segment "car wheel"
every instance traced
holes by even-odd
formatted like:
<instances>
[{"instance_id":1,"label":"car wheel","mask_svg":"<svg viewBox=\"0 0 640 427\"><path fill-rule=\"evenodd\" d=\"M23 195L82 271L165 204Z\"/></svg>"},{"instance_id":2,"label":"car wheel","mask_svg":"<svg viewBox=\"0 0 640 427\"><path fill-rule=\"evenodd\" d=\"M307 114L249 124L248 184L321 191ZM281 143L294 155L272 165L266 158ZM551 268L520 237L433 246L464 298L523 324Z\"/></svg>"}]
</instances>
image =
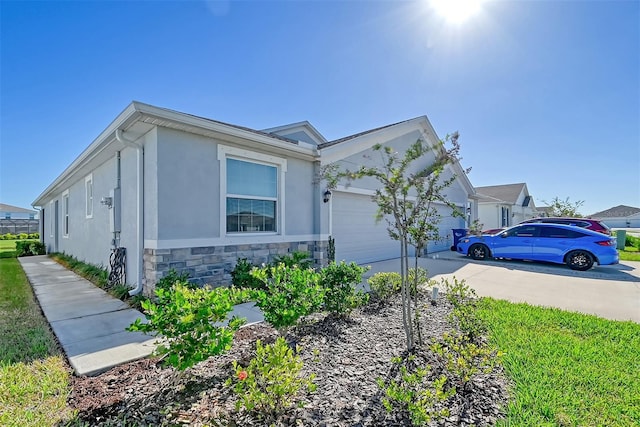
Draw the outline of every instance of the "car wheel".
<instances>
[{"instance_id":1,"label":"car wheel","mask_svg":"<svg viewBox=\"0 0 640 427\"><path fill-rule=\"evenodd\" d=\"M469 249L469 254L473 260L484 260L489 257L489 252L488 248L484 245L480 244L473 244Z\"/></svg>"},{"instance_id":2,"label":"car wheel","mask_svg":"<svg viewBox=\"0 0 640 427\"><path fill-rule=\"evenodd\" d=\"M567 255L566 262L569 267L574 270L583 271L589 270L593 266L594 262L593 258L590 253L585 251L579 250L570 253Z\"/></svg>"}]
</instances>

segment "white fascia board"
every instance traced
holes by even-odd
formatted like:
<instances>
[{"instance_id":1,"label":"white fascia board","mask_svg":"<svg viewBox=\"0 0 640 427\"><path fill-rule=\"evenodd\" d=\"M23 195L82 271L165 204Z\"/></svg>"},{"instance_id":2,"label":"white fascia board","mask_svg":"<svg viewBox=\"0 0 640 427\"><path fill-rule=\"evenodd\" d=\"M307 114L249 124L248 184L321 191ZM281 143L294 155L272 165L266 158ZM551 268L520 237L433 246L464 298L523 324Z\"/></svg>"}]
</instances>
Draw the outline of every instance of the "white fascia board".
<instances>
[{"instance_id":1,"label":"white fascia board","mask_svg":"<svg viewBox=\"0 0 640 427\"><path fill-rule=\"evenodd\" d=\"M377 144L384 144L394 139L402 136L412 131L416 130L420 131L428 142L433 142L433 136L425 133L425 127L420 124L423 122L428 122L426 116L422 116L417 118L362 135L346 141L320 149L321 155L321 165L326 165L331 164L353 155L364 151L372 147Z\"/></svg>"}]
</instances>

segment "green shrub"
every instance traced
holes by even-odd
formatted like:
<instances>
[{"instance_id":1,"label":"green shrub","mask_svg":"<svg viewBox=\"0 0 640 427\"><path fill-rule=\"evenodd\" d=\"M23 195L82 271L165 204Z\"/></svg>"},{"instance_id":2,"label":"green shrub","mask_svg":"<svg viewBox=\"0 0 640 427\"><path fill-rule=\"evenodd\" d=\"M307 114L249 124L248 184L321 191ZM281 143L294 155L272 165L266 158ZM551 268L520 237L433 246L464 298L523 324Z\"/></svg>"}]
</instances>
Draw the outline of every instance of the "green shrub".
<instances>
[{"instance_id":1,"label":"green shrub","mask_svg":"<svg viewBox=\"0 0 640 427\"><path fill-rule=\"evenodd\" d=\"M310 257L310 255L308 252L296 251L292 253L284 255L276 255L270 265L275 266L281 264L291 268L297 266L301 269L308 269L313 267L313 261Z\"/></svg>"},{"instance_id":2,"label":"green shrub","mask_svg":"<svg viewBox=\"0 0 640 427\"><path fill-rule=\"evenodd\" d=\"M276 328L282 328L295 325L299 318L317 311L321 307L323 300L323 290L319 283L320 279L320 274L311 269L303 269L297 266L289 267L284 264L260 268L254 268L251 273L254 277L262 282L266 290L257 290L253 292L253 296L256 300L256 304L262 311L266 321Z\"/></svg>"},{"instance_id":3,"label":"green shrub","mask_svg":"<svg viewBox=\"0 0 640 427\"><path fill-rule=\"evenodd\" d=\"M28 234L28 239L33 240L39 240L40 238L40 233L36 232L37 233L32 233Z\"/></svg>"},{"instance_id":4,"label":"green shrub","mask_svg":"<svg viewBox=\"0 0 640 427\"><path fill-rule=\"evenodd\" d=\"M464 336L470 342L479 342L480 338L486 333L486 326L483 320L477 314L477 296L474 290L468 286L464 280L458 281L454 276L452 284L446 279L441 279L441 285L445 293L447 300L452 304L453 308L449 316L449 321L452 325L457 327Z\"/></svg>"},{"instance_id":5,"label":"green shrub","mask_svg":"<svg viewBox=\"0 0 640 427\"><path fill-rule=\"evenodd\" d=\"M640 250L640 238L627 234L626 237L625 242L625 246L629 246L634 247Z\"/></svg>"},{"instance_id":6,"label":"green shrub","mask_svg":"<svg viewBox=\"0 0 640 427\"><path fill-rule=\"evenodd\" d=\"M255 266L245 258L239 258L235 267L231 273L233 285L241 288L258 289L265 290L266 288L263 282L256 278L251 273L251 271Z\"/></svg>"},{"instance_id":7,"label":"green shrub","mask_svg":"<svg viewBox=\"0 0 640 427\"><path fill-rule=\"evenodd\" d=\"M502 352L496 352L488 346L482 343L478 344L469 341L463 334L451 333L444 333L441 342L433 343L430 347L432 351L442 359L448 373L448 378L454 386L457 391L463 394L469 391L468 387L475 374L482 373L490 373L496 364L500 363L502 356Z\"/></svg>"},{"instance_id":8,"label":"green shrub","mask_svg":"<svg viewBox=\"0 0 640 427\"><path fill-rule=\"evenodd\" d=\"M320 271L320 282L324 292L324 308L331 313L339 315L348 315L352 309L365 304L368 300L368 296L363 291L355 289L362 282L362 276L369 268L361 267L354 262L348 264L343 261L339 263L331 263Z\"/></svg>"},{"instance_id":9,"label":"green shrub","mask_svg":"<svg viewBox=\"0 0 640 427\"><path fill-rule=\"evenodd\" d=\"M188 272L179 273L174 269L170 269L165 276L156 283L155 288L158 289L170 290L174 285L178 284L188 288L193 289L197 288L197 286L189 282L189 278L190 276Z\"/></svg>"},{"instance_id":10,"label":"green shrub","mask_svg":"<svg viewBox=\"0 0 640 427\"><path fill-rule=\"evenodd\" d=\"M43 243L37 241L21 240L17 240L16 243L16 254L18 257L27 256L38 255L42 255L46 253L46 249Z\"/></svg>"},{"instance_id":11,"label":"green shrub","mask_svg":"<svg viewBox=\"0 0 640 427\"><path fill-rule=\"evenodd\" d=\"M39 241L33 241L29 246L30 251L32 255L42 255L46 254L46 249L45 244Z\"/></svg>"},{"instance_id":12,"label":"green shrub","mask_svg":"<svg viewBox=\"0 0 640 427\"><path fill-rule=\"evenodd\" d=\"M446 389L447 378L443 375L430 382L429 378L430 370L429 365L422 367L417 364L415 354L407 357L393 357L390 379L386 381L381 378L376 379L378 386L385 393L382 402L386 410L390 413L396 410L408 413L414 426L424 426L433 419L439 419L449 416L449 409L436 406L455 394L455 389Z\"/></svg>"},{"instance_id":13,"label":"green shrub","mask_svg":"<svg viewBox=\"0 0 640 427\"><path fill-rule=\"evenodd\" d=\"M233 390L240 397L236 405L236 411L242 407L251 412L256 412L260 417L269 421L274 421L294 404L294 398L302 391L313 392L317 389L313 381L315 377L313 374L306 378L301 377L300 372L303 366L303 362L288 345L284 338L279 337L274 344L263 346L259 339L256 343L256 355L245 369L234 360L233 365L236 379ZM230 387L234 382L230 379L226 384Z\"/></svg>"},{"instance_id":14,"label":"green shrub","mask_svg":"<svg viewBox=\"0 0 640 427\"><path fill-rule=\"evenodd\" d=\"M180 284L175 284L171 289L156 288L157 303L149 300L141 302L148 323L144 323L139 319L128 327L127 331L141 331L161 338L155 354L167 356L164 362L180 370L184 370L209 357L227 351L231 348L234 332L246 321L235 317L228 321L228 326L218 326L226 320L234 305L248 300L248 292L233 288L191 289Z\"/></svg>"},{"instance_id":15,"label":"green shrub","mask_svg":"<svg viewBox=\"0 0 640 427\"><path fill-rule=\"evenodd\" d=\"M382 300L387 300L401 291L401 277L400 273L394 272L378 272L368 279L368 283L372 291L376 297Z\"/></svg>"}]
</instances>

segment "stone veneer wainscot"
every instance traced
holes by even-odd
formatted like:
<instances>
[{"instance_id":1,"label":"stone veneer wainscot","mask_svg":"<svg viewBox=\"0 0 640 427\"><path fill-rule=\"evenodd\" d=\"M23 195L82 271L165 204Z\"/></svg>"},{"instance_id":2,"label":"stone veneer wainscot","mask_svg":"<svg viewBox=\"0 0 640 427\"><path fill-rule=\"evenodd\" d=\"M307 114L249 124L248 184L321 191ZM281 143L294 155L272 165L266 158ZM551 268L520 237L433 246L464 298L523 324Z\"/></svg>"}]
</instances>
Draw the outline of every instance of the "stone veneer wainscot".
<instances>
[{"instance_id":1,"label":"stone veneer wainscot","mask_svg":"<svg viewBox=\"0 0 640 427\"><path fill-rule=\"evenodd\" d=\"M307 252L311 253L316 267L321 267L328 264L327 255L328 241L305 241L301 242L291 242L260 244L253 244L165 249L152 249L146 248L144 253L145 295L149 296L154 294L155 284L173 269L178 273L189 273L190 281L199 285L224 286L230 285L232 281L231 274L239 258L245 258L256 265L270 262L277 255L283 255L297 251Z\"/></svg>"}]
</instances>

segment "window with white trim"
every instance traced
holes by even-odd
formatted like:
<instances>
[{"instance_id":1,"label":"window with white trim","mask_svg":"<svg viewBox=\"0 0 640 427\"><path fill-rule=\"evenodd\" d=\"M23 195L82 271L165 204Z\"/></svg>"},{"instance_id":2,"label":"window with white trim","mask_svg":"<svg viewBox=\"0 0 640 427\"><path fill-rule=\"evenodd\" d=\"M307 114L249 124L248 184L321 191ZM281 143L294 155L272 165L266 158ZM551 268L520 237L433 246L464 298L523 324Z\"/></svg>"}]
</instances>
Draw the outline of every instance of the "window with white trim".
<instances>
[{"instance_id":1,"label":"window with white trim","mask_svg":"<svg viewBox=\"0 0 640 427\"><path fill-rule=\"evenodd\" d=\"M277 232L278 174L278 166L228 157L226 157L226 229L227 233Z\"/></svg>"},{"instance_id":2,"label":"window with white trim","mask_svg":"<svg viewBox=\"0 0 640 427\"><path fill-rule=\"evenodd\" d=\"M91 174L85 178L85 212L86 218L93 218L93 187L92 174Z\"/></svg>"},{"instance_id":3,"label":"window with white trim","mask_svg":"<svg viewBox=\"0 0 640 427\"><path fill-rule=\"evenodd\" d=\"M63 229L63 237L69 237L69 189L62 193L62 207Z\"/></svg>"}]
</instances>

